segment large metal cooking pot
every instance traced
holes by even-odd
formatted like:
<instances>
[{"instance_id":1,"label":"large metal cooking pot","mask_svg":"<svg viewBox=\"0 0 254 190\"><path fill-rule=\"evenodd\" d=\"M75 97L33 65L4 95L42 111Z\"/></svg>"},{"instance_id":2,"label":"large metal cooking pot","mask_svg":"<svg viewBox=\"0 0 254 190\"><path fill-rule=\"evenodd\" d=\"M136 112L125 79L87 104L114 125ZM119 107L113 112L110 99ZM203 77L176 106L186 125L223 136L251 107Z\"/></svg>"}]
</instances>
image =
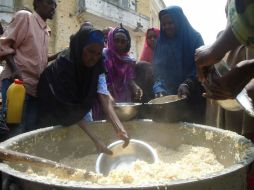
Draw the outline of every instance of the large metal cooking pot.
<instances>
[{"instance_id":1,"label":"large metal cooking pot","mask_svg":"<svg viewBox=\"0 0 254 190\"><path fill-rule=\"evenodd\" d=\"M181 180L173 181L161 186L148 185L144 186L133 186L95 185L83 185L79 183L68 183L61 184L57 183L53 183L47 180L40 180L24 172L16 165L4 163L0 163L0 170L4 173L15 177L20 180L21 187L25 190L67 190L80 189L84 190L91 189L95 190L104 189L127 189L182 190L246 190L246 175L249 168L248 167L254 158L254 146L249 140L237 134L220 129L206 126L186 123L158 123L148 120L134 120L124 123L124 124L131 137L137 139L155 142L167 147L174 148L182 144L187 144L207 147L212 149L217 157L218 161L224 165L226 169L222 171L197 179ZM71 126L69 127L52 127L29 132L10 139L0 144L0 147L11 150L28 153L28 154L46 158L57 162L71 154L78 158L90 154L94 154L96 151L91 141L78 126ZM117 140L110 123L104 122L94 122L88 125L105 142L109 144ZM241 158L242 154L246 156Z\"/></svg>"}]
</instances>

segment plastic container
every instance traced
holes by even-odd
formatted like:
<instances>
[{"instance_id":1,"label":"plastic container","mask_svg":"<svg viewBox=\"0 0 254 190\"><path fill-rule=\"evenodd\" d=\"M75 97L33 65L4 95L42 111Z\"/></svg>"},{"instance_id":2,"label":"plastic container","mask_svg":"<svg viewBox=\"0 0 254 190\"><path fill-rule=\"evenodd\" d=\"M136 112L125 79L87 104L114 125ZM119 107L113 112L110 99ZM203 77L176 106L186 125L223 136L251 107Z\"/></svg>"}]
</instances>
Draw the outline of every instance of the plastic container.
<instances>
[{"instance_id":1,"label":"plastic container","mask_svg":"<svg viewBox=\"0 0 254 190\"><path fill-rule=\"evenodd\" d=\"M15 79L13 83L10 86L7 91L7 113L6 122L10 124L17 124L21 123L22 119L23 108L24 104L25 94L25 89L23 85L23 81L19 80L20 79Z\"/></svg>"}]
</instances>

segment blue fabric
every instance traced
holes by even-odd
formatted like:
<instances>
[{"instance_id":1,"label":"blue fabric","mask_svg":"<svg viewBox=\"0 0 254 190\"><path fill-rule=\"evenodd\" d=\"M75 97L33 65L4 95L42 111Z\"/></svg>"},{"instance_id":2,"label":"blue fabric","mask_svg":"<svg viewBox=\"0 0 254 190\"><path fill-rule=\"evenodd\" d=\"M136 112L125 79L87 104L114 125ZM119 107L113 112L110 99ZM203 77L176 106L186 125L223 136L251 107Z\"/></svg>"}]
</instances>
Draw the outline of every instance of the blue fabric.
<instances>
[{"instance_id":1,"label":"blue fabric","mask_svg":"<svg viewBox=\"0 0 254 190\"><path fill-rule=\"evenodd\" d=\"M103 73L104 74L100 74L99 76L97 88L97 93L103 94L105 95L109 95L109 92L107 88L106 77L107 76ZM92 110L90 110L86 115L85 113L84 120L88 122L89 122L93 121L92 112Z\"/></svg>"},{"instance_id":2,"label":"blue fabric","mask_svg":"<svg viewBox=\"0 0 254 190\"><path fill-rule=\"evenodd\" d=\"M99 44L103 46L104 46L104 36L102 32L98 31L94 31L90 33L89 32L88 40L86 45L92 44L94 43Z\"/></svg>"},{"instance_id":3,"label":"blue fabric","mask_svg":"<svg viewBox=\"0 0 254 190\"><path fill-rule=\"evenodd\" d=\"M86 113L83 119L87 122L92 122L93 120L92 114L92 110L91 110L87 113Z\"/></svg>"},{"instance_id":4,"label":"blue fabric","mask_svg":"<svg viewBox=\"0 0 254 190\"><path fill-rule=\"evenodd\" d=\"M106 75L103 73L104 74L100 74L99 76L97 88L97 93L103 94L105 95L109 95L109 92L107 86L106 79Z\"/></svg>"},{"instance_id":5,"label":"blue fabric","mask_svg":"<svg viewBox=\"0 0 254 190\"><path fill-rule=\"evenodd\" d=\"M177 6L172 6L160 11L159 16L161 21L162 16L168 14L172 19L176 27L176 32L173 38L168 38L161 24L160 36L157 41L153 59L155 76L155 82L153 87L154 93L163 92L167 94L176 94L179 86L182 83L187 79L195 80L196 76L196 68L194 58L195 50L204 44L203 40L200 34L194 29L192 27L183 12L181 8Z\"/></svg>"}]
</instances>

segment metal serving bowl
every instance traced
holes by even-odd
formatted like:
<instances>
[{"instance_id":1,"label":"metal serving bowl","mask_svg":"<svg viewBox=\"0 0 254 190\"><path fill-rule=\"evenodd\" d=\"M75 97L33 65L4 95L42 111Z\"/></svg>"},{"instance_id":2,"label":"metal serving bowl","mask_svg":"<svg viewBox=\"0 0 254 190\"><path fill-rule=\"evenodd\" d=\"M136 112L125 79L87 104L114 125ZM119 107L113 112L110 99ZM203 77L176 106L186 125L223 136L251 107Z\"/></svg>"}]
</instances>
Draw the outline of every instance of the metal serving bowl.
<instances>
[{"instance_id":1,"label":"metal serving bowl","mask_svg":"<svg viewBox=\"0 0 254 190\"><path fill-rule=\"evenodd\" d=\"M115 142L114 142L107 147L112 150L113 154L114 155L109 155L102 153L98 156L96 163L95 169L97 173L101 173L105 175L107 175L110 171L120 167L127 167L132 163L138 160L147 161L145 162L152 163L158 160L158 156L156 152L150 145L143 141L132 139L131 138L129 145L125 148L122 147L122 146L124 142L120 140Z\"/></svg>"},{"instance_id":2,"label":"metal serving bowl","mask_svg":"<svg viewBox=\"0 0 254 190\"><path fill-rule=\"evenodd\" d=\"M185 115L186 112L185 111L187 108L187 98L183 97L182 98L177 95L169 95L167 96L166 96L154 99L148 102L148 106L152 116L152 119L155 121L168 121L172 122L181 121L185 120L186 116Z\"/></svg>"},{"instance_id":3,"label":"metal serving bowl","mask_svg":"<svg viewBox=\"0 0 254 190\"><path fill-rule=\"evenodd\" d=\"M157 98L154 99L149 101L148 103L151 104L155 104L153 105L157 104L160 104L173 103L181 100L185 98L182 98L177 95L167 95L169 96L165 96Z\"/></svg>"},{"instance_id":4,"label":"metal serving bowl","mask_svg":"<svg viewBox=\"0 0 254 190\"><path fill-rule=\"evenodd\" d=\"M141 105L143 104L140 103L117 103L114 105L114 109L116 113L121 121L128 121L134 118L137 114Z\"/></svg>"}]
</instances>

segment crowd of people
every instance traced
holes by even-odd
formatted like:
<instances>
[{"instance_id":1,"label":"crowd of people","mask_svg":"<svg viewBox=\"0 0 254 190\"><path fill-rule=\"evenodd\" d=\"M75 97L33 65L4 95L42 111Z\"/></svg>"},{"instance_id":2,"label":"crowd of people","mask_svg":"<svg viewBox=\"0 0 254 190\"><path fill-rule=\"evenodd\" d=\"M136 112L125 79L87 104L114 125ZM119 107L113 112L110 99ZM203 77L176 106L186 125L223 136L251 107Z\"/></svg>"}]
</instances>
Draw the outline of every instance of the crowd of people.
<instances>
[{"instance_id":1,"label":"crowd of people","mask_svg":"<svg viewBox=\"0 0 254 190\"><path fill-rule=\"evenodd\" d=\"M254 101L254 55L253 51L254 43L254 13L252 0L228 0L226 7L226 12L228 23L225 30L221 32L216 41L210 47L204 47L204 42L200 33L191 26L181 7L171 6L159 11L160 29L152 27L148 29L145 38L145 43L140 57L137 61L129 55L131 44L131 37L128 30L121 25L116 27L109 26L102 31L93 27L92 23L88 22L83 23L80 28L75 34L71 35L69 47L53 56L48 56L48 40L50 36L50 29L45 22L53 17L57 4L55 0L34 0L34 13L25 10L17 11L5 32L0 26L1 37L0 42L0 59L5 66L1 76L2 107L1 120L1 129L3 134L9 134L8 128L3 121L6 115L6 92L15 77L23 80L26 91L25 103L22 122L20 125L21 133L44 127L55 125L66 126L77 123L88 135L94 142L99 152L112 153L86 126L87 121L107 118L111 121L117 136L125 142L124 146L128 145L130 137L113 109L113 103L124 102L140 102L145 103L154 98L169 95L177 95L188 99L188 107L184 111L188 113L185 120L198 123L207 124L234 131L246 136L254 142L254 119L242 111L238 112L231 112L224 110L216 105L210 99L218 100L235 98L240 91L245 88L250 98ZM207 75L213 65L225 57L231 70L222 77L217 78L207 81ZM253 174L249 179L249 189L253 189ZM212 111L214 117L210 116ZM206 93L205 89L210 89Z\"/></svg>"}]
</instances>

